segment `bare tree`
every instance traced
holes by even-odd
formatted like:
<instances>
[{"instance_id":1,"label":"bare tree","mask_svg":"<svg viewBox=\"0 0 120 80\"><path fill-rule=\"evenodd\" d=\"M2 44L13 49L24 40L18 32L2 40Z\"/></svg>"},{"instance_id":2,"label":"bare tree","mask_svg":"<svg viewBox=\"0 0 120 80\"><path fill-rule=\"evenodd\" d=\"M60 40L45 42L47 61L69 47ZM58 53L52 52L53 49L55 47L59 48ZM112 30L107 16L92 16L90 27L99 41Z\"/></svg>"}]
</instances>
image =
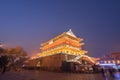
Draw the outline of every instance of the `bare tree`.
<instances>
[{"instance_id":1,"label":"bare tree","mask_svg":"<svg viewBox=\"0 0 120 80\"><path fill-rule=\"evenodd\" d=\"M14 48L9 47L11 48L7 48L7 53L10 55L14 55L18 57L23 56L21 57L26 56L27 56L27 52L20 46L17 46Z\"/></svg>"}]
</instances>

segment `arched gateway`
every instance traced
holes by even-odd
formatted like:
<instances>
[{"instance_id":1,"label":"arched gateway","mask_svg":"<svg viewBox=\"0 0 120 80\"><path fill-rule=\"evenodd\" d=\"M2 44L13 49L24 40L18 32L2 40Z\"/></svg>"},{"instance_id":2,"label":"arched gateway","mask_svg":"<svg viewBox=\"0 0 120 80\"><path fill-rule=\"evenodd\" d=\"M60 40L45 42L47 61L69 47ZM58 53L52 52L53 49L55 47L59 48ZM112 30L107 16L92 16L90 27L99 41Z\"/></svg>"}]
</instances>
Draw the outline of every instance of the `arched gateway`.
<instances>
[{"instance_id":1,"label":"arched gateway","mask_svg":"<svg viewBox=\"0 0 120 80\"><path fill-rule=\"evenodd\" d=\"M86 55L87 51L83 50L82 47L85 44L81 42L84 40L81 38L76 37L72 31L70 28L70 30L59 35L51 39L46 42L41 44L41 48L40 49L41 53L39 53L36 55L32 57L31 56L31 61L33 62L30 62L32 66L40 65L39 66L41 67L51 69L60 69L62 65L63 62L79 62L79 59L84 58L88 58L86 59L93 63L95 63L93 59L92 61L92 58Z\"/></svg>"}]
</instances>

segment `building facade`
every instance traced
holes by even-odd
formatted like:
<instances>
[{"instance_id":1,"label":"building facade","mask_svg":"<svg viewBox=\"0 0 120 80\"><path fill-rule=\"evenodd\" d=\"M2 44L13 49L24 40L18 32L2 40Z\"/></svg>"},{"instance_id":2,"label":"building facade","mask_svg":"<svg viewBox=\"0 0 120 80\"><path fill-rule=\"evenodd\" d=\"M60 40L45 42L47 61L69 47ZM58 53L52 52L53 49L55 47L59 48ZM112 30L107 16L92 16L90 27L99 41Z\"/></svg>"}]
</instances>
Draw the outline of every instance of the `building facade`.
<instances>
[{"instance_id":1,"label":"building facade","mask_svg":"<svg viewBox=\"0 0 120 80\"><path fill-rule=\"evenodd\" d=\"M102 58L97 62L103 67L112 68L117 70L118 68L120 71L120 52L114 52L112 53L108 54L110 55L103 55Z\"/></svg>"}]
</instances>

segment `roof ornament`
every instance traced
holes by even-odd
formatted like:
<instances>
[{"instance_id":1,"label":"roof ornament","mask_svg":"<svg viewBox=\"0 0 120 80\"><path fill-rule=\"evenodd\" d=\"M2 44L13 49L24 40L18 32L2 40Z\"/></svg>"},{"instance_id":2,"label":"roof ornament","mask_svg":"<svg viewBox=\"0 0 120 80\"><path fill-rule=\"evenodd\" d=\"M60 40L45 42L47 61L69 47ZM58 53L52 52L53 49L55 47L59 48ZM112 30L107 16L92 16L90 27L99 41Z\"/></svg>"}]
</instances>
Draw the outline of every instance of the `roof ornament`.
<instances>
[{"instance_id":1,"label":"roof ornament","mask_svg":"<svg viewBox=\"0 0 120 80\"><path fill-rule=\"evenodd\" d=\"M65 33L69 35L75 37L76 37L72 31L72 29L68 29L70 30Z\"/></svg>"}]
</instances>

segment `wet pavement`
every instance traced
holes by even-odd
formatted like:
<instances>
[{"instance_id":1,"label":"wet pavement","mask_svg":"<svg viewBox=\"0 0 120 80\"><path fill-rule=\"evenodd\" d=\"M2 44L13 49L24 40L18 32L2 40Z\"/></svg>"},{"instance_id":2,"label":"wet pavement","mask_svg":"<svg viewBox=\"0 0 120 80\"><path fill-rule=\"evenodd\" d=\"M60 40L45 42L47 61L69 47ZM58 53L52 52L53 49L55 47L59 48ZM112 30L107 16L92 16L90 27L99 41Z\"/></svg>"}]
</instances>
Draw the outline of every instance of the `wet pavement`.
<instances>
[{"instance_id":1,"label":"wet pavement","mask_svg":"<svg viewBox=\"0 0 120 80\"><path fill-rule=\"evenodd\" d=\"M105 75L105 77L103 77L103 75L99 73L100 74L86 74L72 73L59 73L53 72L41 71L29 70L31 71L25 70L21 71L10 71L3 73L5 74L0 74L0 80L120 80L119 78L116 78L116 79L112 77L109 75Z\"/></svg>"}]
</instances>

